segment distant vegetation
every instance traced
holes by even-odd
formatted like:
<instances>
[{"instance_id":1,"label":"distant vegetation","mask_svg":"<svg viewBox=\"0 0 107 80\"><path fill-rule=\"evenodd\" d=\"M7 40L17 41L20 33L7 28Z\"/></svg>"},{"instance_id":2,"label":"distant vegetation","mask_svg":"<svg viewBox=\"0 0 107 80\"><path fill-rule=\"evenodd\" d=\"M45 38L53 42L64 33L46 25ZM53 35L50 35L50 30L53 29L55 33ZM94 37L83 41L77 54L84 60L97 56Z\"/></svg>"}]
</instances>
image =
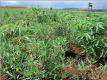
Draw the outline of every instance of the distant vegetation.
<instances>
[{"instance_id":1,"label":"distant vegetation","mask_svg":"<svg viewBox=\"0 0 107 80\"><path fill-rule=\"evenodd\" d=\"M90 61L90 64L94 64L93 63L101 58L102 58L104 61L107 56L107 13L105 12L93 12L89 13L84 11L82 12L67 10L61 10L47 9L27 8L20 9L14 8L5 8L1 9L0 7L0 53L2 57L2 73L5 77L8 80L65 80L68 76L72 77L73 80L79 80L78 74L73 74L66 72L64 72L63 67L64 67L65 51L69 50L73 45L74 44L79 47L81 48L80 54L83 51L86 55L86 59ZM87 65L86 61L80 61L82 62L77 65L77 70L82 72L87 70L89 66ZM77 60L77 58L75 58L68 61L70 66L71 65L75 63L72 63ZM83 80L85 80L86 76L85 72L80 74L84 75L82 76ZM68 44L71 44L71 46L68 47ZM105 67L101 69L105 70ZM100 79L95 79L98 80L102 80ZM97 77L93 75L95 78ZM76 52L76 47L75 50ZM97 71L96 74L97 76Z\"/></svg>"}]
</instances>

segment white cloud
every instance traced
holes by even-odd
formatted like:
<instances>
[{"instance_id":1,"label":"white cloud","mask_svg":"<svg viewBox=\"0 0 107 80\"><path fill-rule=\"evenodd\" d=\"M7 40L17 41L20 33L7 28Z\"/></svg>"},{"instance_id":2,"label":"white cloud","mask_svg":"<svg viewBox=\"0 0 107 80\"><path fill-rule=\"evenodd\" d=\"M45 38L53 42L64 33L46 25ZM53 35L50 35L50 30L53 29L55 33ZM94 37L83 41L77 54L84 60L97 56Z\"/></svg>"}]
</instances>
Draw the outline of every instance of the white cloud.
<instances>
[{"instance_id":1,"label":"white cloud","mask_svg":"<svg viewBox=\"0 0 107 80\"><path fill-rule=\"evenodd\" d=\"M9 3L14 3L12 4L17 3L18 3L18 1L6 1Z\"/></svg>"},{"instance_id":2,"label":"white cloud","mask_svg":"<svg viewBox=\"0 0 107 80\"><path fill-rule=\"evenodd\" d=\"M22 2L20 1L1 1L1 6L16 6L20 4Z\"/></svg>"},{"instance_id":3,"label":"white cloud","mask_svg":"<svg viewBox=\"0 0 107 80\"><path fill-rule=\"evenodd\" d=\"M56 0L47 1L43 0L45 1L41 0L42 1L37 0L39 1L35 0L31 1L27 1L21 0L23 1L19 0L21 1L1 1L1 6L35 6L45 8L87 8L87 7L89 0L85 0L86 1L82 0L74 0L76 1L72 0L66 1L65 0L61 1L62 0L54 1ZM94 6L93 8L106 8L107 10L107 1L105 0L92 0L94 1L90 0L91 1L93 2Z\"/></svg>"},{"instance_id":4,"label":"white cloud","mask_svg":"<svg viewBox=\"0 0 107 80\"><path fill-rule=\"evenodd\" d=\"M14 4L18 4L22 1L3 1L3 3Z\"/></svg>"}]
</instances>

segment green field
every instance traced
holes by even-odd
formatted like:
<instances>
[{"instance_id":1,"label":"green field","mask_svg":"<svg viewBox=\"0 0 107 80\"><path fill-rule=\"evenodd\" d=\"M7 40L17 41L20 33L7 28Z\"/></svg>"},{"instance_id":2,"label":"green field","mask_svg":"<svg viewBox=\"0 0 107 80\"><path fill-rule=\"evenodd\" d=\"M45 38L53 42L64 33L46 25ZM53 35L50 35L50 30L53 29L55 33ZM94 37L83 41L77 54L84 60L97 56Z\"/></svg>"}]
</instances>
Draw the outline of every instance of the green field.
<instances>
[{"instance_id":1,"label":"green field","mask_svg":"<svg viewBox=\"0 0 107 80\"><path fill-rule=\"evenodd\" d=\"M28 8L24 8L20 9L14 8L0 8L0 50L2 66L1 73L5 76L6 80L66 80L67 75L68 76L72 77L72 80L82 80L78 78L78 74L72 72L64 72L63 67L64 67L65 51L69 50L71 46L75 45L80 48L81 48L81 51L77 51L79 55L79 52L83 52L86 54L86 58L90 61L90 65L92 64L93 66L94 61L96 61L101 58L101 57L105 59L105 56L107 59L107 13L105 12L87 12L81 11L61 10L46 9ZM77 65L77 73L81 71L82 76L83 80L89 80L84 78L86 78L86 72L88 68L89 65L87 65L86 61L80 61L82 62ZM77 62L77 57L69 60L67 65L72 65L76 60ZM101 69L99 71L103 73L105 72L105 68L107 72L107 69L103 65ZM94 79L97 80L105 80L103 79ZM97 70L100 67L96 67ZM94 75L98 75L97 73Z\"/></svg>"}]
</instances>

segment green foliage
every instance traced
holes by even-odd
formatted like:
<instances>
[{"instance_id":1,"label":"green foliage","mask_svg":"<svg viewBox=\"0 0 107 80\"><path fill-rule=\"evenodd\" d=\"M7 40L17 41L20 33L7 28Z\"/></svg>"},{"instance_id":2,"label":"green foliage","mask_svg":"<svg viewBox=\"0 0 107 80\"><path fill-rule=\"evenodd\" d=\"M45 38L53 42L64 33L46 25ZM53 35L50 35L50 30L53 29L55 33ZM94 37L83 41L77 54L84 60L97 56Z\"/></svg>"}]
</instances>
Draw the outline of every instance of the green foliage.
<instances>
[{"instance_id":1,"label":"green foliage","mask_svg":"<svg viewBox=\"0 0 107 80\"><path fill-rule=\"evenodd\" d=\"M7 9L1 10L3 16L1 16L0 31L0 53L2 57L3 61L3 67L2 71L6 76L12 80L17 80L15 79L22 80L28 79L35 80L42 80L46 78L50 80L52 79L57 80L62 80L68 76L68 74L63 72L64 55L64 51L67 50L66 44L69 42L75 43L79 45L87 55L87 58L90 58L90 54L94 54L97 59L102 56L104 57L107 56L107 23L107 18L106 13L92 13L90 17L87 17L87 13L85 12L75 12L60 10L44 10L36 8L28 8L30 9L17 10ZM80 68L84 67L84 65L83 65L78 68ZM74 75L74 80L76 80L76 78Z\"/></svg>"}]
</instances>

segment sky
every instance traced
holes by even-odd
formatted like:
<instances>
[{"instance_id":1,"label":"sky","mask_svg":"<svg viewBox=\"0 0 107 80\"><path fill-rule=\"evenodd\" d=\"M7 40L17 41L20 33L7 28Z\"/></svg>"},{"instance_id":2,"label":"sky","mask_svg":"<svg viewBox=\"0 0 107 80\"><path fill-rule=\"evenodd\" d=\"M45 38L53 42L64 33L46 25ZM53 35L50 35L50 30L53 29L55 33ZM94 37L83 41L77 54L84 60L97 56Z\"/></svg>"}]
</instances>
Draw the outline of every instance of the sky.
<instances>
[{"instance_id":1,"label":"sky","mask_svg":"<svg viewBox=\"0 0 107 80\"><path fill-rule=\"evenodd\" d=\"M81 0L77 0L79 1L74 0L70 1L63 1L65 0L61 1L62 0L58 1L54 1L56 0L51 1L47 1L41 0L43 1L2 1L0 2L0 6L34 6L42 8L53 8L57 9L68 8L87 8L88 6L88 2L90 1L87 0L83 0L85 1ZM94 0L92 1L94 5L93 8L96 9L107 9L107 0Z\"/></svg>"}]
</instances>

